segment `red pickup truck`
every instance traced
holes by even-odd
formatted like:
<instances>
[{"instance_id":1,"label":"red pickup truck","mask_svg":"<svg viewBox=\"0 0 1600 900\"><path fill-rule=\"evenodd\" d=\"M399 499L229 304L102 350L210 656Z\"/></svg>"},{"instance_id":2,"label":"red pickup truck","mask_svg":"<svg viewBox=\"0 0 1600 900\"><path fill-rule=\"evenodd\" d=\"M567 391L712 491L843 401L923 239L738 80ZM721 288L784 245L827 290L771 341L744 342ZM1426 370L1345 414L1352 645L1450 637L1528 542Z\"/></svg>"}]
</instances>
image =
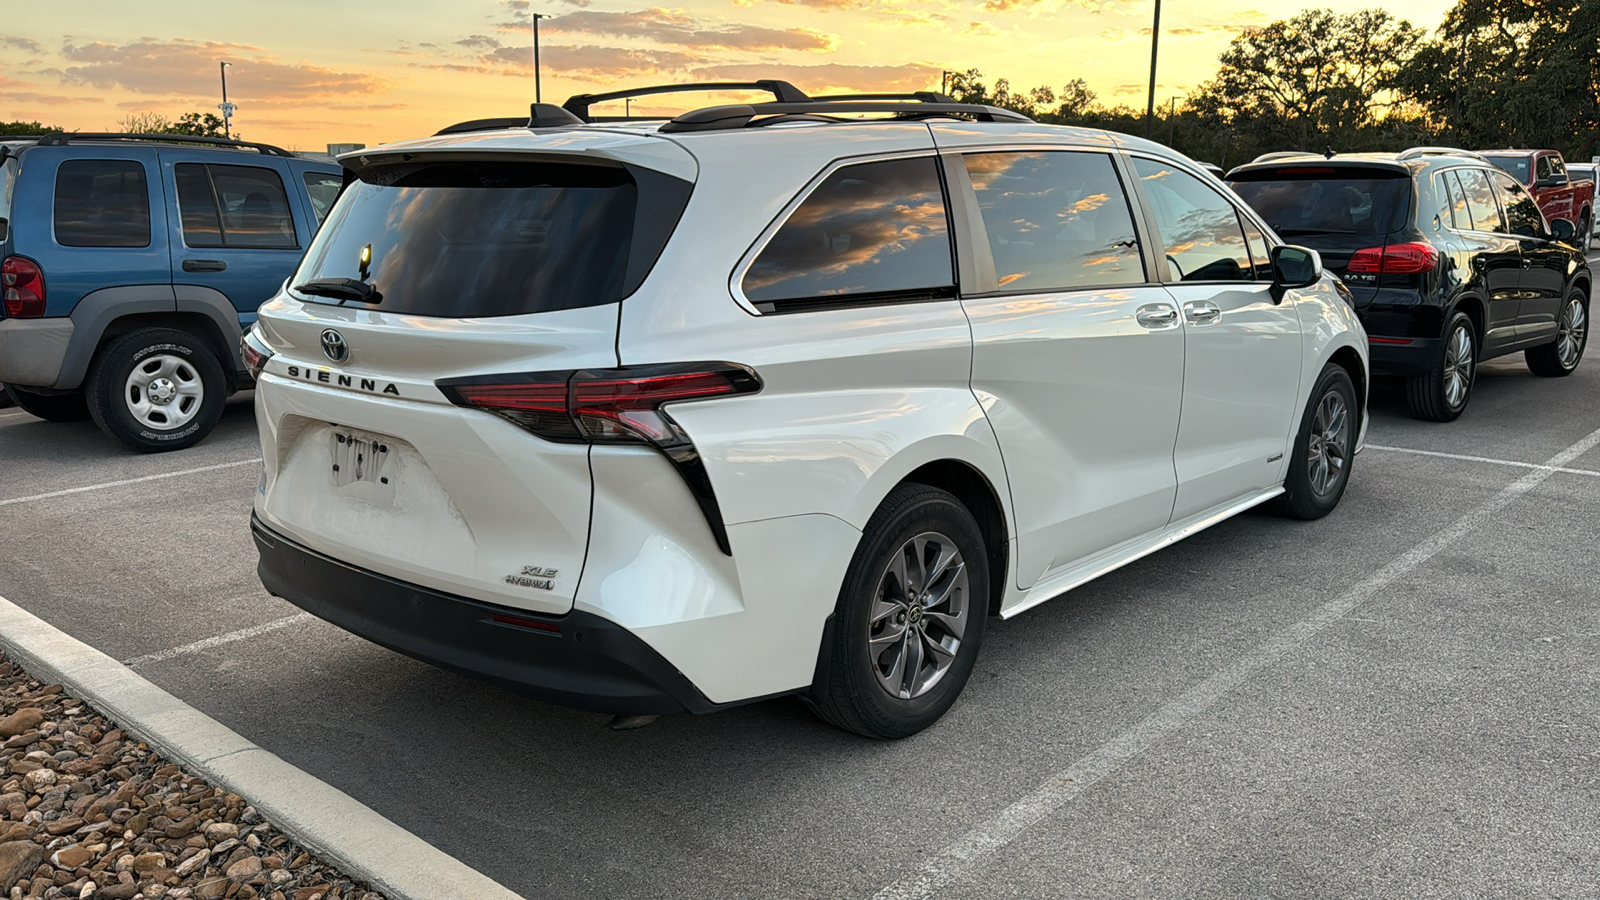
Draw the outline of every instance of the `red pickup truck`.
<instances>
[{"instance_id":1,"label":"red pickup truck","mask_svg":"<svg viewBox=\"0 0 1600 900\"><path fill-rule=\"evenodd\" d=\"M1555 150L1495 150L1480 152L1484 157L1507 172L1530 189L1547 221L1565 220L1573 224L1578 247L1587 248L1594 235L1594 206L1596 186L1593 181L1575 181L1570 179L1562 155Z\"/></svg>"}]
</instances>

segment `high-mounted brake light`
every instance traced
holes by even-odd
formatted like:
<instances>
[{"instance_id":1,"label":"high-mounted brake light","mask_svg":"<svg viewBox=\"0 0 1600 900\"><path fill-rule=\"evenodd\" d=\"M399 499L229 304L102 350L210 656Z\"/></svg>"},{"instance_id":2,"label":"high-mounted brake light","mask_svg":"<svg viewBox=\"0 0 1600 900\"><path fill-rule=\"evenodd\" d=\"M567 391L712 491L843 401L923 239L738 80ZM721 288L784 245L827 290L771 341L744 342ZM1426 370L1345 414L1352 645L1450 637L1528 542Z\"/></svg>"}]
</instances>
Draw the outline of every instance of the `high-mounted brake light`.
<instances>
[{"instance_id":1,"label":"high-mounted brake light","mask_svg":"<svg viewBox=\"0 0 1600 900\"><path fill-rule=\"evenodd\" d=\"M1347 266L1347 272L1381 274L1414 274L1433 270L1438 262L1439 254L1436 248L1425 242L1409 242L1359 250L1352 255Z\"/></svg>"},{"instance_id":2,"label":"high-mounted brake light","mask_svg":"<svg viewBox=\"0 0 1600 900\"><path fill-rule=\"evenodd\" d=\"M35 318L44 316L46 302L46 293L42 270L31 260L17 256L9 256L0 262L0 291L6 315L12 318Z\"/></svg>"},{"instance_id":3,"label":"high-mounted brake light","mask_svg":"<svg viewBox=\"0 0 1600 900\"><path fill-rule=\"evenodd\" d=\"M453 403L491 412L544 439L564 443L626 443L652 445L672 462L700 505L721 550L732 553L706 469L691 439L663 408L666 404L758 392L762 384L753 369L734 363L707 362L447 379L436 384Z\"/></svg>"}]
</instances>

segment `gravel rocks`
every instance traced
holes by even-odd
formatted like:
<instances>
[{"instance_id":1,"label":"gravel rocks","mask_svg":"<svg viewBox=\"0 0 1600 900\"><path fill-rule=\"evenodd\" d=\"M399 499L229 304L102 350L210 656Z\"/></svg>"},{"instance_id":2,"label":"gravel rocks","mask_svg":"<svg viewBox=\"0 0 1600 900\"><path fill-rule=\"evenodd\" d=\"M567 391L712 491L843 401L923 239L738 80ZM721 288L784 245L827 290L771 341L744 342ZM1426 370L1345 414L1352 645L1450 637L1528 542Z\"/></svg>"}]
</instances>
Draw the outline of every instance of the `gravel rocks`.
<instances>
[{"instance_id":1,"label":"gravel rocks","mask_svg":"<svg viewBox=\"0 0 1600 900\"><path fill-rule=\"evenodd\" d=\"M0 900L384 900L381 896L322 864L267 822L239 796L221 791L165 761L146 745L130 738L81 701L64 694L60 685L40 685L0 655L0 822Z\"/></svg>"}]
</instances>

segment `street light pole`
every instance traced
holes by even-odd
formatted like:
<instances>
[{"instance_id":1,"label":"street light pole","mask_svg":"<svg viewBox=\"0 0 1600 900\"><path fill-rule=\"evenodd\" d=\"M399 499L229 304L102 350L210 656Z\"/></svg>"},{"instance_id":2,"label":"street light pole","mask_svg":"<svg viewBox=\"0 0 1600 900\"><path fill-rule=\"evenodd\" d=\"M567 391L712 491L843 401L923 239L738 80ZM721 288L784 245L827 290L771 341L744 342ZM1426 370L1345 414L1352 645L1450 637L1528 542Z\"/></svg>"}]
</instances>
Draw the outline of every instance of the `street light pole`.
<instances>
[{"instance_id":1,"label":"street light pole","mask_svg":"<svg viewBox=\"0 0 1600 900\"><path fill-rule=\"evenodd\" d=\"M1148 140L1152 136L1154 103L1156 87L1157 59L1159 37L1161 0L1155 0L1154 15L1152 30L1152 38L1151 59L1146 119L1145 124L1145 136Z\"/></svg>"},{"instance_id":2,"label":"street light pole","mask_svg":"<svg viewBox=\"0 0 1600 900\"><path fill-rule=\"evenodd\" d=\"M231 138L231 116L237 107L228 101L226 89L226 68L232 64L225 61L219 61L219 71L221 75L222 101L218 108L222 111L225 133L225 138Z\"/></svg>"},{"instance_id":3,"label":"street light pole","mask_svg":"<svg viewBox=\"0 0 1600 900\"><path fill-rule=\"evenodd\" d=\"M532 22L534 66L535 70L536 102L542 102L539 37L538 21L543 18L549 18L549 15L530 11Z\"/></svg>"}]
</instances>

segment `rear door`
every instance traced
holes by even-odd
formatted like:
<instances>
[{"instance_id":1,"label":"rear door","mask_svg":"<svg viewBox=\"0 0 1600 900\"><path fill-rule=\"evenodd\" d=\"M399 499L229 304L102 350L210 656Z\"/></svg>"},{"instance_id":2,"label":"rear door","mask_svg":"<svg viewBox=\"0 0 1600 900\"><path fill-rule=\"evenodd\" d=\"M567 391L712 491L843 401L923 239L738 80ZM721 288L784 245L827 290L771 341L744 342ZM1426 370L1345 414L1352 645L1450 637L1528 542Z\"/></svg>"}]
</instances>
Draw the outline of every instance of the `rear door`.
<instances>
[{"instance_id":1,"label":"rear door","mask_svg":"<svg viewBox=\"0 0 1600 900\"><path fill-rule=\"evenodd\" d=\"M963 283L963 303L973 331L972 388L984 405L999 440L1009 481L1018 529L1018 586L1022 588L1120 543L1162 529L1169 518L1177 486L1172 460L1183 386L1184 328L1177 302L1149 277L1126 187L1111 152L1054 148L974 152L952 156L948 170L953 190L966 196L977 272L976 284Z\"/></svg>"},{"instance_id":2,"label":"rear door","mask_svg":"<svg viewBox=\"0 0 1600 900\"><path fill-rule=\"evenodd\" d=\"M177 202L168 205L168 221L176 238L170 243L174 284L182 295L185 288L217 292L235 309L244 328L256 319L256 309L276 292L298 263L304 246L300 236L315 232L302 208L291 199L288 168L275 159L245 157L240 161L216 162L217 152L162 151L162 167L169 191Z\"/></svg>"},{"instance_id":3,"label":"rear door","mask_svg":"<svg viewBox=\"0 0 1600 900\"><path fill-rule=\"evenodd\" d=\"M1456 210L1455 224L1461 239L1466 243L1471 276L1487 299L1488 315L1486 334L1481 337L1484 352L1491 354L1516 340L1522 297L1523 263L1521 242L1511 233L1489 177L1492 173L1485 169L1463 167L1446 173L1460 190L1463 209Z\"/></svg>"},{"instance_id":4,"label":"rear door","mask_svg":"<svg viewBox=\"0 0 1600 900\"><path fill-rule=\"evenodd\" d=\"M1490 177L1496 188L1497 197L1507 218L1510 231L1519 241L1523 267L1517 329L1518 340L1535 339L1548 334L1553 338L1556 330L1556 318L1561 308L1571 255L1566 247L1551 240L1546 223L1537 204L1526 188L1502 172L1490 172Z\"/></svg>"},{"instance_id":5,"label":"rear door","mask_svg":"<svg viewBox=\"0 0 1600 900\"><path fill-rule=\"evenodd\" d=\"M1301 326L1294 303L1274 297L1264 258L1258 268L1252 254L1246 236L1245 223L1232 202L1193 174L1162 160L1136 155L1131 160L1162 242L1166 290L1177 300L1184 318L1185 342L1182 412L1174 456L1178 487L1171 521L1179 522L1282 483L1288 439L1299 413L1297 406L1302 348Z\"/></svg>"}]
</instances>

